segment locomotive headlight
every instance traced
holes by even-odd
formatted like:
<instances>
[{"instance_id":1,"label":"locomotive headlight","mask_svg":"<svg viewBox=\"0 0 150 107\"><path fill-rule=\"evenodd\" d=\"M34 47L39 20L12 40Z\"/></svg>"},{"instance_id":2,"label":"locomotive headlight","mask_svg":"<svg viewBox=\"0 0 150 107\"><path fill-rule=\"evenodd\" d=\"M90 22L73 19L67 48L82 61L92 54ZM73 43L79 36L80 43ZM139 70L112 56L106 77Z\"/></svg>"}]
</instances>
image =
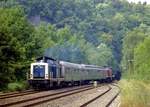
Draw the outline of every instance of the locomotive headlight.
<instances>
[{"instance_id":1,"label":"locomotive headlight","mask_svg":"<svg viewBox=\"0 0 150 107\"><path fill-rule=\"evenodd\" d=\"M30 79L33 79L33 75L31 73L30 75Z\"/></svg>"},{"instance_id":2,"label":"locomotive headlight","mask_svg":"<svg viewBox=\"0 0 150 107\"><path fill-rule=\"evenodd\" d=\"M48 79L48 75L47 73L45 79Z\"/></svg>"}]
</instances>

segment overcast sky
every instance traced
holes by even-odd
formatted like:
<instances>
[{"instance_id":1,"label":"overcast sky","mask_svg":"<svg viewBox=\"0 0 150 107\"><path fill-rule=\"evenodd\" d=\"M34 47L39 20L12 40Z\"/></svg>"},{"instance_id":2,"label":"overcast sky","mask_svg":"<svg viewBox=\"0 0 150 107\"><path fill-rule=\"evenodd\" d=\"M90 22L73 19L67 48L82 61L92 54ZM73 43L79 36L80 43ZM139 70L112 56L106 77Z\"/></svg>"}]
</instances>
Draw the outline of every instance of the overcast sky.
<instances>
[{"instance_id":1,"label":"overcast sky","mask_svg":"<svg viewBox=\"0 0 150 107\"><path fill-rule=\"evenodd\" d=\"M142 3L146 1L148 5L149 3L150 5L150 0L127 0L127 1L132 2L138 3L139 1L143 2Z\"/></svg>"}]
</instances>

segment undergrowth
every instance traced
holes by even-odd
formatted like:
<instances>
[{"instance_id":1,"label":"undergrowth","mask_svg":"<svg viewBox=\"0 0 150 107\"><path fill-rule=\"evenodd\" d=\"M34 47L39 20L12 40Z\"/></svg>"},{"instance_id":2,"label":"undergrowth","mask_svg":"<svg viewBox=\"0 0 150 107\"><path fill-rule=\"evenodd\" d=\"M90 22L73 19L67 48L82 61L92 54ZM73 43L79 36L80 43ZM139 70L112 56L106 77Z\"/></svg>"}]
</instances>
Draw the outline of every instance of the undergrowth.
<instances>
[{"instance_id":1,"label":"undergrowth","mask_svg":"<svg viewBox=\"0 0 150 107\"><path fill-rule=\"evenodd\" d=\"M133 79L122 79L120 82L120 86L122 90L121 91L121 107L150 107L150 83L145 83L147 82Z\"/></svg>"}]
</instances>

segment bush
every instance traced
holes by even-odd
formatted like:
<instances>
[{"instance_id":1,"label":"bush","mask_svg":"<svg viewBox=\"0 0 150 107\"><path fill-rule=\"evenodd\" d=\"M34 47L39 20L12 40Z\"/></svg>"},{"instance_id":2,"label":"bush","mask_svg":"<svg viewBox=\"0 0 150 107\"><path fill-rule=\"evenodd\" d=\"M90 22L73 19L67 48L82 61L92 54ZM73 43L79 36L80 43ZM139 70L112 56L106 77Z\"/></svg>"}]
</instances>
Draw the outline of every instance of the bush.
<instances>
[{"instance_id":1,"label":"bush","mask_svg":"<svg viewBox=\"0 0 150 107\"><path fill-rule=\"evenodd\" d=\"M27 89L28 87L27 83L24 81L23 82L19 82L9 83L7 87L7 90L10 91L19 91Z\"/></svg>"}]
</instances>

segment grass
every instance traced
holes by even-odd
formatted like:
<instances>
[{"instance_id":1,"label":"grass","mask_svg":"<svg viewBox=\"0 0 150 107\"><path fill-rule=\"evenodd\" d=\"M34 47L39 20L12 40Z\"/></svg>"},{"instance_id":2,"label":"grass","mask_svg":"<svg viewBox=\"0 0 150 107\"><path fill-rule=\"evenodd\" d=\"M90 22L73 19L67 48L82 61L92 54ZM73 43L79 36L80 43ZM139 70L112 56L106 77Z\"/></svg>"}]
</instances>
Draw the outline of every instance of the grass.
<instances>
[{"instance_id":1,"label":"grass","mask_svg":"<svg viewBox=\"0 0 150 107\"><path fill-rule=\"evenodd\" d=\"M143 81L141 81L133 79L122 79L119 83L122 90L120 91L122 91L121 94L121 107L150 107L150 83L146 83Z\"/></svg>"}]
</instances>

